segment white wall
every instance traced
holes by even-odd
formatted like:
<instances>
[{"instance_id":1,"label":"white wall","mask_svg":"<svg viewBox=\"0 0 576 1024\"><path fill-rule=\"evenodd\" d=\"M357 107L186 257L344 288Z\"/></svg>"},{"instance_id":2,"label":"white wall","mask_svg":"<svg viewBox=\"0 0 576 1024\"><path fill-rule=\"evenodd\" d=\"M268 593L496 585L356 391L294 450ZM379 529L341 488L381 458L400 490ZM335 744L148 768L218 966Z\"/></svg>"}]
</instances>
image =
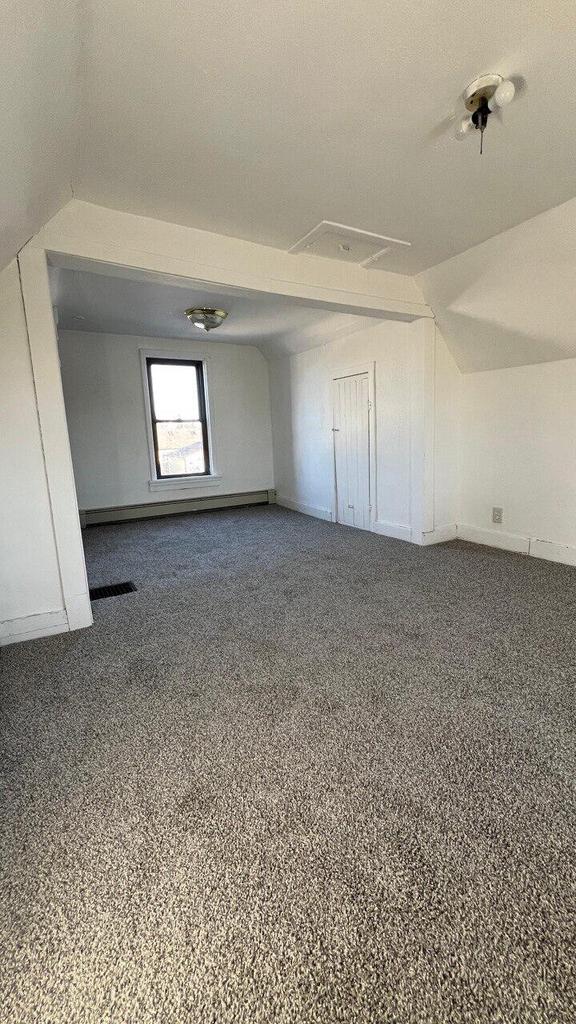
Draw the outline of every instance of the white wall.
<instances>
[{"instance_id":1,"label":"white wall","mask_svg":"<svg viewBox=\"0 0 576 1024\"><path fill-rule=\"evenodd\" d=\"M422 412L420 391L416 396L415 352L417 343L428 326L420 321L413 324L381 322L319 348L271 362L271 384L276 485L279 500L325 518L331 518L334 486L331 383L335 371L374 362L376 375L375 402L376 434L376 524L380 532L410 540L414 525L414 439ZM456 521L456 470L457 450L456 395L459 372L438 335L432 348L430 392L433 404L436 395L440 410L437 436L434 421L429 425L432 441L430 458L435 462L430 473L431 499L429 532L440 526L454 528Z\"/></svg>"},{"instance_id":2,"label":"white wall","mask_svg":"<svg viewBox=\"0 0 576 1024\"><path fill-rule=\"evenodd\" d=\"M461 479L460 534L470 539L524 551L540 556L576 563L576 359L465 375L462 377L460 475ZM491 520L493 506L501 506L505 512L502 526L495 526Z\"/></svg>"},{"instance_id":3,"label":"white wall","mask_svg":"<svg viewBox=\"0 0 576 1024\"><path fill-rule=\"evenodd\" d=\"M576 564L576 287L576 198L502 233L419 275L416 279L436 315L438 324L462 373L459 384L461 394L458 534L464 538ZM504 508L503 525L492 524L492 507ZM437 452L443 450L441 414L437 420ZM459 389L446 376L446 398ZM451 434L453 407L443 431L445 438Z\"/></svg>"},{"instance_id":4,"label":"white wall","mask_svg":"<svg viewBox=\"0 0 576 1024\"><path fill-rule=\"evenodd\" d=\"M433 524L423 538L425 544L455 536L576 565L576 359L462 375L438 330L435 339L433 425ZM330 382L335 369L376 360L377 516L382 533L415 540L411 491L413 486L411 440L419 428L411 411L411 390L415 383L412 356L418 325L382 323L320 348L272 363L271 374L276 481L279 498L304 511L331 518L333 483ZM500 526L492 523L492 506L504 508L504 523Z\"/></svg>"},{"instance_id":5,"label":"white wall","mask_svg":"<svg viewBox=\"0 0 576 1024\"><path fill-rule=\"evenodd\" d=\"M26 635L34 635L35 631L49 632L52 627L60 628L66 619L63 603L45 472L26 327L17 266L15 260L0 273L0 463L1 496L0 509L0 642Z\"/></svg>"},{"instance_id":6,"label":"white wall","mask_svg":"<svg viewBox=\"0 0 576 1024\"><path fill-rule=\"evenodd\" d=\"M436 530L446 527L452 532L459 515L459 467L458 463L460 424L460 394L462 375L440 332L436 328L435 339L435 383L434 406L434 521Z\"/></svg>"},{"instance_id":7,"label":"white wall","mask_svg":"<svg viewBox=\"0 0 576 1024\"><path fill-rule=\"evenodd\" d=\"M410 522L410 484L409 370L411 358L411 325L397 323L377 324L329 344L271 363L271 378L276 489L280 500L286 500L327 518L331 516L334 486L331 383L334 371L376 360L377 476L377 518L408 529Z\"/></svg>"},{"instance_id":8,"label":"white wall","mask_svg":"<svg viewBox=\"0 0 576 1024\"><path fill-rule=\"evenodd\" d=\"M79 507L86 510L213 494L230 494L273 487L272 447L267 363L259 351L251 346L222 344L212 341L202 344L170 340L62 331L59 338L62 376ZM220 482L184 489L162 485L162 492L149 490L150 469L140 349L189 358L208 359L208 395L211 415L215 470L222 476Z\"/></svg>"}]
</instances>

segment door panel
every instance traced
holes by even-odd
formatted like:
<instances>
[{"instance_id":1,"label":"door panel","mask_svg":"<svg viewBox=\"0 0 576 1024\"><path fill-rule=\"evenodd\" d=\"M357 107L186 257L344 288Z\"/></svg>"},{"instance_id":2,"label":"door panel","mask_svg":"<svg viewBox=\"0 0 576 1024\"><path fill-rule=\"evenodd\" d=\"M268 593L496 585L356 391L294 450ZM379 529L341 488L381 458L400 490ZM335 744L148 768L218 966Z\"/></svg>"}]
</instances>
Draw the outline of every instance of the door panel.
<instances>
[{"instance_id":1,"label":"door panel","mask_svg":"<svg viewBox=\"0 0 576 1024\"><path fill-rule=\"evenodd\" d=\"M363 529L370 529L370 450L368 373L362 373L333 380L334 424L334 448L335 458L337 522Z\"/></svg>"}]
</instances>

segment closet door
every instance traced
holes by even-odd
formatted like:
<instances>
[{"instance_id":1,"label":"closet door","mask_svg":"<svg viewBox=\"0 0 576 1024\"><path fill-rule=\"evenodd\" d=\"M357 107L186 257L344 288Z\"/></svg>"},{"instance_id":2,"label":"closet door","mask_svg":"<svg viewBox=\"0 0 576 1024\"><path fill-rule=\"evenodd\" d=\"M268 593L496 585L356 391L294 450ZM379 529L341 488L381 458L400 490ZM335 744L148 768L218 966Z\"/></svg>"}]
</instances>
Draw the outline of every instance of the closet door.
<instances>
[{"instance_id":1,"label":"closet door","mask_svg":"<svg viewBox=\"0 0 576 1024\"><path fill-rule=\"evenodd\" d=\"M333 383L334 423L333 429L335 461L337 522L366 530L370 529L370 445L368 373L360 373L335 379Z\"/></svg>"}]
</instances>

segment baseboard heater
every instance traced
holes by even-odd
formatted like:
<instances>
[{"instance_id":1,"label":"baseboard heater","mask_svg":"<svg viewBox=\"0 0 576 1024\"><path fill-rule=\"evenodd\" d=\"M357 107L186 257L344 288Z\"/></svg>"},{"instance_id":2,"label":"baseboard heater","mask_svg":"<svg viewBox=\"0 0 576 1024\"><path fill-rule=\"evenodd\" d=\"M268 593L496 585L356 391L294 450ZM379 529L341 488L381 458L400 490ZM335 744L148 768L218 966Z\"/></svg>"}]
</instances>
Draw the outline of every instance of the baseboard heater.
<instances>
[{"instance_id":1,"label":"baseboard heater","mask_svg":"<svg viewBox=\"0 0 576 1024\"><path fill-rule=\"evenodd\" d=\"M272 489L234 494L179 499L152 503L87 510L80 510L80 520L82 528L89 526L108 523L119 523L131 520L150 518L194 512L199 512L243 506L266 504L275 501L275 493Z\"/></svg>"}]
</instances>

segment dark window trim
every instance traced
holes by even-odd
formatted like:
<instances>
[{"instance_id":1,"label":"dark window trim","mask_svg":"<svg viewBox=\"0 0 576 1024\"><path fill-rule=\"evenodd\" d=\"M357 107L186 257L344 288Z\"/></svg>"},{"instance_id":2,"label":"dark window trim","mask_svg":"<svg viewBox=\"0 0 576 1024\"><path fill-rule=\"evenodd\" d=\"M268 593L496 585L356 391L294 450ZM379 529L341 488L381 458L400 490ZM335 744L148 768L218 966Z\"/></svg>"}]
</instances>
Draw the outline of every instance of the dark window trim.
<instances>
[{"instance_id":1,"label":"dark window trim","mask_svg":"<svg viewBox=\"0 0 576 1024\"><path fill-rule=\"evenodd\" d=\"M211 475L205 388L204 363L200 360L150 356L146 358L146 370L149 396L156 474L157 480L168 479L184 479L188 477L199 477ZM159 453L157 430L157 422L178 422L173 420L167 420L156 417L154 402L151 368L154 364L170 365L195 366L196 372L199 406L199 420L179 421L180 422L201 422L203 447L205 465L205 471L201 473L162 474Z\"/></svg>"}]
</instances>

